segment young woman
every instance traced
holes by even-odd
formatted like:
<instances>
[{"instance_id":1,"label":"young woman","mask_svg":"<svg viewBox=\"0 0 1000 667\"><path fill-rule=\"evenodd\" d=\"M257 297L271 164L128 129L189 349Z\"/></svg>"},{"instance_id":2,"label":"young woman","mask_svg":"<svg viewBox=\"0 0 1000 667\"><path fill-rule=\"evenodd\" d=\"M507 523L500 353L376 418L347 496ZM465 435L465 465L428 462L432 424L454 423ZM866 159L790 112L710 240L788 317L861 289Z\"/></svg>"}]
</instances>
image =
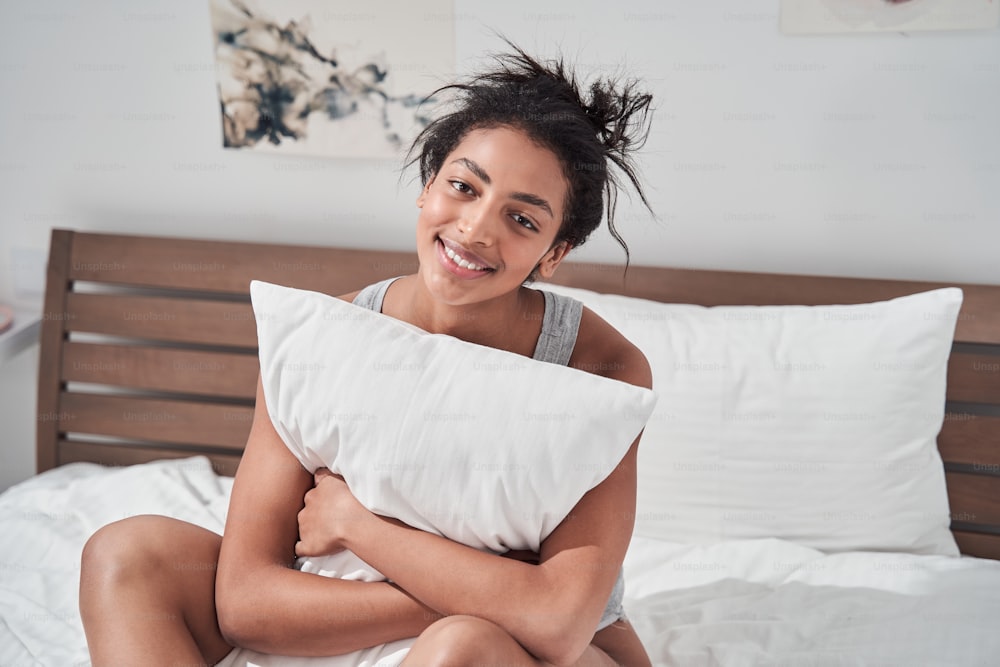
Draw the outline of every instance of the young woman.
<instances>
[{"instance_id":1,"label":"young woman","mask_svg":"<svg viewBox=\"0 0 1000 667\"><path fill-rule=\"evenodd\" d=\"M315 476L304 470L273 429L258 385L255 418L234 485L224 536L166 517L134 517L104 527L91 538L83 553L80 599L93 664L215 664L236 645L278 655L335 655L407 637L417 637L404 665L649 665L649 660L621 608L621 565L630 539L635 508L637 439L614 472L586 495L543 544L539 554L489 554L372 514L354 499L343 480L321 470ZM636 93L633 85L600 81L590 87L588 100L560 62L541 64L517 49L512 55L498 57L496 69L445 89L456 94L460 106L428 126L414 144L422 180L417 227L418 272L341 297L425 329L648 387L651 375L643 354L611 326L573 300L523 286L535 277L550 278L572 247L582 244L607 212L612 234L616 182L608 169L609 160L623 172L646 202L630 162L630 152L646 139L650 96ZM372 584L325 578L291 569L295 557L326 554L349 548L390 579Z\"/></svg>"}]
</instances>

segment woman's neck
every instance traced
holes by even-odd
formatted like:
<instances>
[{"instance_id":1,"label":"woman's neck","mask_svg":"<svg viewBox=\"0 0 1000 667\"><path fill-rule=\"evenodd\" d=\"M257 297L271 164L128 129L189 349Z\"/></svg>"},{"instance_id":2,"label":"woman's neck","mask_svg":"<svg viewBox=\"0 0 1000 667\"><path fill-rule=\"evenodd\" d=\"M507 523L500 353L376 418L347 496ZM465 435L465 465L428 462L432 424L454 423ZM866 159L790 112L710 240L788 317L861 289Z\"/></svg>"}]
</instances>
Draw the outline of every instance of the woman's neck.
<instances>
[{"instance_id":1,"label":"woman's neck","mask_svg":"<svg viewBox=\"0 0 1000 667\"><path fill-rule=\"evenodd\" d=\"M396 280L390 287L383 304L383 313L408 322L428 332L450 335L465 341L531 356L541 330L541 323L544 312L544 295L534 290L520 288L487 301L464 305L451 305L435 300L417 274Z\"/></svg>"}]
</instances>

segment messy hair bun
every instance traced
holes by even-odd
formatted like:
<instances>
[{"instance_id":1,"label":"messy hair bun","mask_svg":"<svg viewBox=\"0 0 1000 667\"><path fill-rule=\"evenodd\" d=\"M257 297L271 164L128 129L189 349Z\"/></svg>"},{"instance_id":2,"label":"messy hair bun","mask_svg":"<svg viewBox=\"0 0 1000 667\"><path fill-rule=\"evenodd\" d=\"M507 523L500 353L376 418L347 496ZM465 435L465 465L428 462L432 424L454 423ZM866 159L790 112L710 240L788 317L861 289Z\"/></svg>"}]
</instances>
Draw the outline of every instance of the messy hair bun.
<instances>
[{"instance_id":1,"label":"messy hair bun","mask_svg":"<svg viewBox=\"0 0 1000 667\"><path fill-rule=\"evenodd\" d=\"M609 166L615 167L631 184L647 209L651 209L636 173L633 154L644 145L648 135L652 96L639 91L636 80L596 79L585 91L562 60L538 61L505 38L513 52L491 56L496 67L437 89L430 97L450 94L453 109L429 124L417 137L410 148L407 165L418 162L422 181L425 185L441 167L445 159L471 130L505 126L519 129L558 157L569 185L564 217L555 242L568 242L572 247L580 246L599 225L603 214L607 214L609 231L629 256L628 246L614 225L617 196L622 184L619 177Z\"/></svg>"}]
</instances>

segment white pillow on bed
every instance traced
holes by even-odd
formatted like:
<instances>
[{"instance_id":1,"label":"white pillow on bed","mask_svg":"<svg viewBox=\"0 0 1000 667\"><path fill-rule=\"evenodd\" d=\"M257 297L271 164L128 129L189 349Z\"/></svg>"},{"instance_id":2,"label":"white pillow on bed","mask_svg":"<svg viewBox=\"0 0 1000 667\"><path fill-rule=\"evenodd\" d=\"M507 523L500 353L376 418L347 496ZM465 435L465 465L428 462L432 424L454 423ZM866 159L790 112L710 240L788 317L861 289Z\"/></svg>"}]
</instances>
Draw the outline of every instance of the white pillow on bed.
<instances>
[{"instance_id":1,"label":"white pillow on bed","mask_svg":"<svg viewBox=\"0 0 1000 667\"><path fill-rule=\"evenodd\" d=\"M606 319L643 350L651 365L659 402L646 428L640 449L636 533L675 542L704 543L729 539L777 537L826 551L875 550L954 555L959 553L951 532L943 466L935 442L943 422L947 362L963 294L959 288L946 288L864 305L707 307L664 303L544 284L541 288L574 296Z\"/></svg>"},{"instance_id":2,"label":"white pillow on bed","mask_svg":"<svg viewBox=\"0 0 1000 667\"><path fill-rule=\"evenodd\" d=\"M257 322L262 385L271 420L287 446L310 472L322 466L342 475L359 501L374 512L478 548L500 552L509 549L536 549L586 492L604 479L619 463L652 412L656 396L649 390L586 372L423 331L389 317L327 295L254 281L250 292ZM302 568L347 578L371 578L362 562L335 560Z\"/></svg>"}]
</instances>

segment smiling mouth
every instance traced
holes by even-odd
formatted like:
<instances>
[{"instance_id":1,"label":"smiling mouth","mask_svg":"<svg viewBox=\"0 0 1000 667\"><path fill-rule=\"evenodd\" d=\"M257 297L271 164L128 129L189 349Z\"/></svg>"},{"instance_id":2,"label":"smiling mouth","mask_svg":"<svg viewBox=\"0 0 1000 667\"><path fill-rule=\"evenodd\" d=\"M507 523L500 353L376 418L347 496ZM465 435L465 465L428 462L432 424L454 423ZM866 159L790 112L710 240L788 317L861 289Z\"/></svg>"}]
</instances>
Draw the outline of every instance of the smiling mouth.
<instances>
[{"instance_id":1,"label":"smiling mouth","mask_svg":"<svg viewBox=\"0 0 1000 667\"><path fill-rule=\"evenodd\" d=\"M458 267L468 270L480 272L490 272L496 270L490 267L468 260L459 253L452 249L444 240L439 238L439 242L441 242L444 252L449 261Z\"/></svg>"}]
</instances>

